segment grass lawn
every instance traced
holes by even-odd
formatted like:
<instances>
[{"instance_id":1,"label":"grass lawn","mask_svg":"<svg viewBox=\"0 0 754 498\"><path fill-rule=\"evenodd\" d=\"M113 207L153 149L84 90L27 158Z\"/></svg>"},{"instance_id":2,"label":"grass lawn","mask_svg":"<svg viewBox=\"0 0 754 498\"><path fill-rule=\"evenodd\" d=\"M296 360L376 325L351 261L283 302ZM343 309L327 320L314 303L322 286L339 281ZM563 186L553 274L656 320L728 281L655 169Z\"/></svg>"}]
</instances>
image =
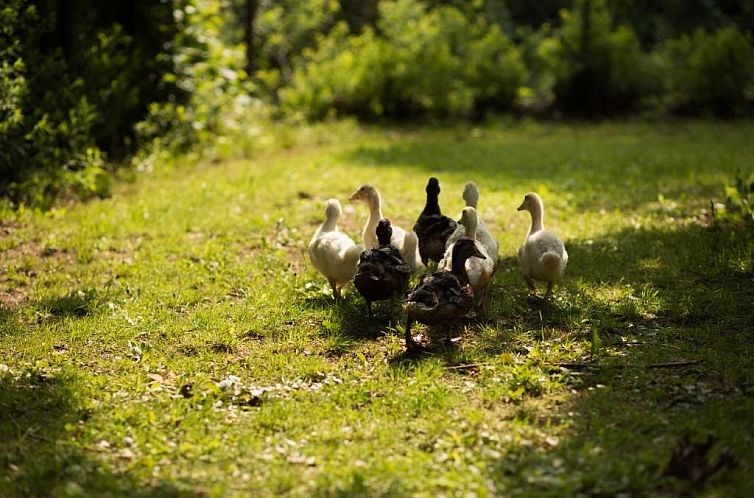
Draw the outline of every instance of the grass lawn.
<instances>
[{"instance_id":1,"label":"grass lawn","mask_svg":"<svg viewBox=\"0 0 754 498\"><path fill-rule=\"evenodd\" d=\"M0 231L0 496L679 496L750 496L754 462L754 235L751 224L714 226L704 213L737 168L754 168L754 123L681 122L658 124L549 125L524 123L505 128L388 129L336 124L249 159L165 167L118 186L113 197L40 214L5 215ZM351 285L338 303L305 257L308 241L323 217L323 200L337 196L347 207L340 227L357 238L367 209L344 201L361 183L372 182L383 192L385 216L409 229L423 207L425 182L431 174L441 179L441 207L452 216L460 214L462 184L473 178L481 189L479 212L500 241L501 265L493 280L486 316L458 327L462 339L450 349L434 336L429 353L416 360L403 355L404 314L380 302L374 322L367 319L364 302ZM549 305L530 300L514 257L530 219L516 208L530 189L541 193L546 207L545 225L563 237L571 258L563 281Z\"/></svg>"}]
</instances>

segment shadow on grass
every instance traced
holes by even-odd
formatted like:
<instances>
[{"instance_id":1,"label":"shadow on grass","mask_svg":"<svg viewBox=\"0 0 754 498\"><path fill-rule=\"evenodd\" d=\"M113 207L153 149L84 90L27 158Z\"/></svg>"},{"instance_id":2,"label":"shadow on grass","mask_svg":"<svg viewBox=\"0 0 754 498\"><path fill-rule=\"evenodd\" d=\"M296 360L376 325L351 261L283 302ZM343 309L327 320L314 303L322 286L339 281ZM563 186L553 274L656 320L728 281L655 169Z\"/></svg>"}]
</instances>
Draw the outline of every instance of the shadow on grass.
<instances>
[{"instance_id":1,"label":"shadow on grass","mask_svg":"<svg viewBox=\"0 0 754 498\"><path fill-rule=\"evenodd\" d=\"M569 203L572 208L584 211L638 206L657 200L658 188L669 198L692 195L703 198L713 192L710 186L690 185L687 179L700 171L700 164L705 164L705 156L712 153L693 141L693 137L676 138L644 136L581 136L576 140L569 136L558 138L544 134L538 137L501 137L490 139L469 139L465 135L454 141L442 136L435 140L403 141L385 146L363 146L347 153L344 160L350 163L370 167L391 167L413 172L439 176L441 183L445 180L461 183L473 178L490 191L509 191L513 186L526 185L526 191L539 184L544 184L555 190L575 193ZM669 162L662 159L671 150L677 154L679 143L696 148L694 152L689 151ZM709 161L714 163L716 158L712 156ZM714 186L715 195L719 187Z\"/></svg>"},{"instance_id":2,"label":"shadow on grass","mask_svg":"<svg viewBox=\"0 0 754 498\"><path fill-rule=\"evenodd\" d=\"M405 320L402 309L402 300L397 300L393 303L386 301L375 302L372 306L373 316L369 316L364 298L351 286L347 286L345 296L337 299L324 294L306 298L302 300L302 305L313 310L333 310L333 322L330 332L337 333L353 341L375 340L387 333Z\"/></svg>"},{"instance_id":3,"label":"shadow on grass","mask_svg":"<svg viewBox=\"0 0 754 498\"><path fill-rule=\"evenodd\" d=\"M424 361L439 359L447 368L466 363L483 364L506 352L522 361L511 369L529 368L527 375L548 375L563 378L568 389L556 402L541 398L542 387L535 381L520 401L498 400L512 409L513 426L531 426L534 432L554 426L563 428L555 439L526 446L514 445L489 470L498 490L511 489L527 482L527 496L631 496L651 494L688 497L703 490L722 496L740 495L751 487L747 479L754 469L754 435L749 416L754 409L754 232L750 227L736 226L718 230L689 225L655 229L623 229L598 240L569 241L570 259L567 275L552 302L531 301L517 270L497 274L487 317L464 331L460 348L431 347L431 354L414 358L402 353L393 358L392 365L412 368ZM575 342L582 345L578 358L557 356L560 346ZM477 370L448 370L449 375L477 375ZM594 358L589 357L593 332L599 337ZM539 349L538 357L527 358L532 347ZM558 366L563 360L577 367Z\"/></svg>"},{"instance_id":4,"label":"shadow on grass","mask_svg":"<svg viewBox=\"0 0 754 498\"><path fill-rule=\"evenodd\" d=\"M102 300L102 296L100 292L94 289L80 289L61 296L51 297L44 299L37 303L36 308L47 310L53 317L75 317L80 318L91 314Z\"/></svg>"},{"instance_id":5,"label":"shadow on grass","mask_svg":"<svg viewBox=\"0 0 754 498\"><path fill-rule=\"evenodd\" d=\"M754 434L746 414L754 410L754 325L754 233L750 227L731 227L721 230L687 226L658 230L622 230L599 240L572 241L567 244L570 256L568 274L556 300L545 308L530 307L528 312L508 302L501 304L509 316L501 318L530 333L540 325L566 331L555 341L581 340L587 342L594 329L601 339L596 366L582 370L552 367L552 374L570 376L573 390L561 406L549 410L535 425L547 426L553 421L567 420L568 429L546 452L537 447L504 457L492 470L500 487L528 481L532 493L539 496L644 494L648 491L673 496L693 495L703 489L722 495L737 495L750 487L746 480L754 468ZM511 350L516 340L502 331L500 336L510 342L499 347L481 347L480 356ZM520 416L524 420L534 415L523 409ZM684 365L681 360L701 361Z\"/></svg>"},{"instance_id":6,"label":"shadow on grass","mask_svg":"<svg viewBox=\"0 0 754 498\"><path fill-rule=\"evenodd\" d=\"M77 425L86 423L90 413L76 404L73 384L66 378L46 373L42 370L31 370L16 377L9 372L0 372L0 496L97 496L182 497L195 496L164 483L155 486L135 481L125 474L115 474L103 468L94 456L95 450L77 446L72 435Z\"/></svg>"}]
</instances>

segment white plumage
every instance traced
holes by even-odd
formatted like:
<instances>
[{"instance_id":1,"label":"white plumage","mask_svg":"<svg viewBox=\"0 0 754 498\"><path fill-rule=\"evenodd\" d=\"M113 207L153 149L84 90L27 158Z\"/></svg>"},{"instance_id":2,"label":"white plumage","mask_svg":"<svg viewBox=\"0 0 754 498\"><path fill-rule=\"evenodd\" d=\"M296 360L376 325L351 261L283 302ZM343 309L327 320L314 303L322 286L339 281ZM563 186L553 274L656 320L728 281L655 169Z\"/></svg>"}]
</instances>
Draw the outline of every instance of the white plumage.
<instances>
[{"instance_id":1,"label":"white plumage","mask_svg":"<svg viewBox=\"0 0 754 498\"><path fill-rule=\"evenodd\" d=\"M490 280L494 272L495 264L482 243L477 239L478 235L478 215L474 207L468 206L462 212L459 226L463 226L465 230L465 236L475 241L476 246L480 253L484 255L485 259L477 258L470 258L466 260L465 267L475 298L477 306L481 308L484 304ZM456 242L455 241L447 246L443 260L439 263L438 267L449 271L452 267L452 254Z\"/></svg>"},{"instance_id":2,"label":"white plumage","mask_svg":"<svg viewBox=\"0 0 754 498\"><path fill-rule=\"evenodd\" d=\"M496 265L499 255L499 246L488 227L476 211L477 218L476 237L486 251L486 256L491 259L493 266ZM479 191L475 182L471 181L466 183L462 196L467 207L472 207L476 210L479 198ZM446 247L448 247L462 237L466 236L467 231L463 224L459 223L455 231L449 238Z\"/></svg>"},{"instance_id":3,"label":"white plumage","mask_svg":"<svg viewBox=\"0 0 754 498\"><path fill-rule=\"evenodd\" d=\"M313 265L329 282L336 297L340 296L340 289L347 283L352 280L355 275L360 254L364 249L362 245L358 245L347 235L338 230L337 222L342 213L341 205L337 199L330 199L326 202L325 219L311 239L308 249L309 255Z\"/></svg>"},{"instance_id":4,"label":"white plumage","mask_svg":"<svg viewBox=\"0 0 754 498\"><path fill-rule=\"evenodd\" d=\"M523 243L518 252L518 259L525 280L532 291L536 292L535 281L548 283L546 297L551 294L553 286L563 273L568 261L568 254L562 241L554 234L544 229L543 219L544 215L544 208L542 199L537 193L529 192L518 209L529 211L531 215L531 226Z\"/></svg>"},{"instance_id":5,"label":"white plumage","mask_svg":"<svg viewBox=\"0 0 754 498\"><path fill-rule=\"evenodd\" d=\"M379 245L376 235L376 226L383 217L381 209L382 198L380 193L377 188L370 184L363 185L349 197L349 201L358 201L363 202L369 207L369 214L362 232L362 241L365 248L370 249L378 247ZM416 271L423 266L419 255L417 246L418 240L414 241L416 235L412 233L408 233L403 229L394 225L392 227L393 233L391 239L391 244L398 249L406 263L411 267L412 271Z\"/></svg>"}]
</instances>

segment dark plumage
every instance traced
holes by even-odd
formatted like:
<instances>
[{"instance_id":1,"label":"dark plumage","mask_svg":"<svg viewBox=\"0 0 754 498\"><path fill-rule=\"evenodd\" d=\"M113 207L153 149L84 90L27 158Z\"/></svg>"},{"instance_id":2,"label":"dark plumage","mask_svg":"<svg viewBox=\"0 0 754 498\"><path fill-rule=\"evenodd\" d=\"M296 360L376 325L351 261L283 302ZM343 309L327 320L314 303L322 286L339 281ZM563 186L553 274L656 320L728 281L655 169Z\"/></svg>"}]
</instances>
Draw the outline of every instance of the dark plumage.
<instances>
[{"instance_id":1,"label":"dark plumage","mask_svg":"<svg viewBox=\"0 0 754 498\"><path fill-rule=\"evenodd\" d=\"M378 222L376 230L379 246L373 249L362 252L360 258L354 281L355 286L361 295L365 298L369 315L372 316L371 303L375 301L391 299L404 293L407 287L410 272L410 268L404 261L398 249L391 245L392 228L389 220L383 219Z\"/></svg>"},{"instance_id":2,"label":"dark plumage","mask_svg":"<svg viewBox=\"0 0 754 498\"><path fill-rule=\"evenodd\" d=\"M452 267L450 271L438 271L423 275L408 297L405 307L408 316L405 332L406 347L410 351L421 350L421 346L415 342L411 334L411 324L415 321L428 325L444 325L447 332L447 339L450 340L450 326L454 320L467 314L474 304L474 299L465 268L466 260L470 257L486 258L477 248L474 240L465 237L458 240L455 244L452 256Z\"/></svg>"},{"instance_id":3,"label":"dark plumage","mask_svg":"<svg viewBox=\"0 0 754 498\"><path fill-rule=\"evenodd\" d=\"M422 261L426 266L430 259L438 263L443 257L447 239L456 229L457 223L441 213L438 201L440 190L439 181L431 176L426 187L427 198L424 209L417 220L413 228L418 238L418 247Z\"/></svg>"}]
</instances>

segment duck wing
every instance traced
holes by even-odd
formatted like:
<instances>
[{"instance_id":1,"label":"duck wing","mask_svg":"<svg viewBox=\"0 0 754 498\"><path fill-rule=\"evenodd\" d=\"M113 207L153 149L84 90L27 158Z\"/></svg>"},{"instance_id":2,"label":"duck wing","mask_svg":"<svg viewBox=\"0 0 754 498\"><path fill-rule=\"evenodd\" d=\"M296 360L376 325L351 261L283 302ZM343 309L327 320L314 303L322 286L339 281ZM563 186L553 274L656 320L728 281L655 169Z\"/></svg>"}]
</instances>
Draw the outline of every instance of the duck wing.
<instances>
[{"instance_id":1,"label":"duck wing","mask_svg":"<svg viewBox=\"0 0 754 498\"><path fill-rule=\"evenodd\" d=\"M357 272L354 278L354 283L358 291L366 298L373 301L387 299L396 294L402 294L407 286L410 273L410 268L402 259L398 250L391 246L381 246L362 253L359 262Z\"/></svg>"},{"instance_id":2,"label":"duck wing","mask_svg":"<svg viewBox=\"0 0 754 498\"><path fill-rule=\"evenodd\" d=\"M419 251L423 260L430 259L436 261L442 259L445 249L446 242L456 229L457 223L449 217L439 214L421 215L413 228L419 240Z\"/></svg>"}]
</instances>

